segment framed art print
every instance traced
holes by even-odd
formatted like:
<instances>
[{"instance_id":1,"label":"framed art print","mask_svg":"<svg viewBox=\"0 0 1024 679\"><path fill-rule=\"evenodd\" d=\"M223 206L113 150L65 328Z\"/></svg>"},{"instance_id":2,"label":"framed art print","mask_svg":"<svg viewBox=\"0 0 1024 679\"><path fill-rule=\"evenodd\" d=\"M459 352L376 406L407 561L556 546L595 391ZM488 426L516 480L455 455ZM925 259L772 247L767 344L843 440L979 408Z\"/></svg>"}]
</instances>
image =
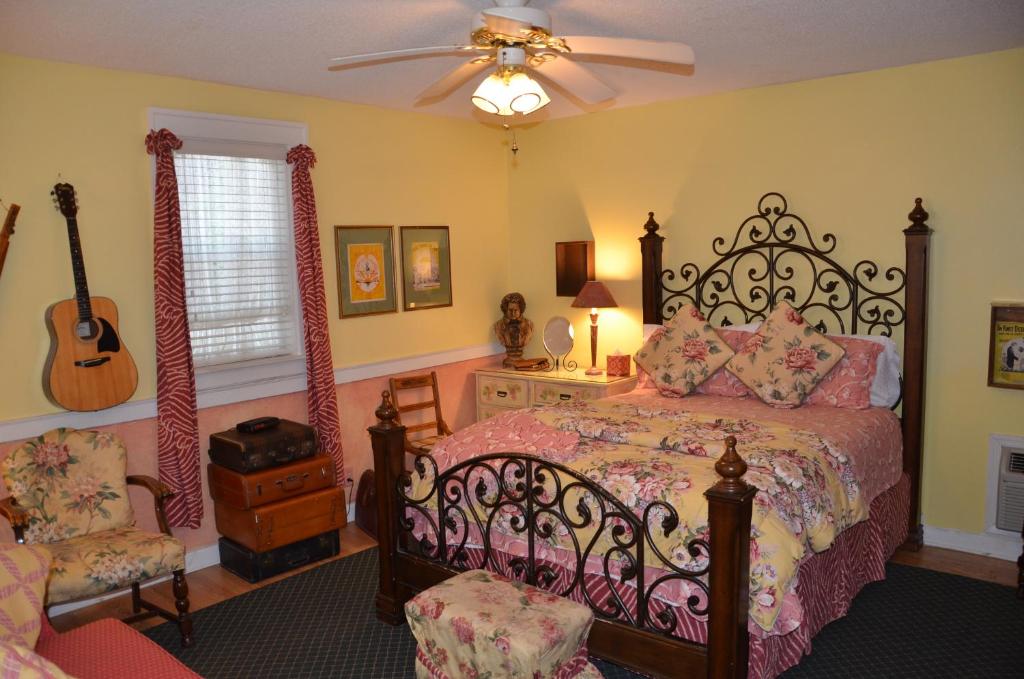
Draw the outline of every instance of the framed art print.
<instances>
[{"instance_id":1,"label":"framed art print","mask_svg":"<svg viewBox=\"0 0 1024 679\"><path fill-rule=\"evenodd\" d=\"M403 310L407 311L452 306L451 267L451 259L449 235L449 226L401 226L401 253L403 284Z\"/></svg>"},{"instance_id":2,"label":"framed art print","mask_svg":"<svg viewBox=\"0 0 1024 679\"><path fill-rule=\"evenodd\" d=\"M1024 389L1024 303L1008 303L997 302L992 304L990 327L989 367L988 386L1004 388Z\"/></svg>"},{"instance_id":3,"label":"framed art print","mask_svg":"<svg viewBox=\"0 0 1024 679\"><path fill-rule=\"evenodd\" d=\"M340 318L349 318L359 316L396 312L397 308L395 285L393 226L335 226L335 253L337 262Z\"/></svg>"}]
</instances>

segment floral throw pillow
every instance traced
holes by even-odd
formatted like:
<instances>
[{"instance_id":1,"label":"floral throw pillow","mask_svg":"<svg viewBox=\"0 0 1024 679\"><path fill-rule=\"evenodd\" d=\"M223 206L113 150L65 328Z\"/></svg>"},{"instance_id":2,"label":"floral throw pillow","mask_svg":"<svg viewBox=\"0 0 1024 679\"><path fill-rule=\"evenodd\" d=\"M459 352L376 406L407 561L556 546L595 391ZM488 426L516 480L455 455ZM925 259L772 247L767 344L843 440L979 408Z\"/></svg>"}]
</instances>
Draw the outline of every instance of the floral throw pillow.
<instances>
[{"instance_id":1,"label":"floral throw pillow","mask_svg":"<svg viewBox=\"0 0 1024 679\"><path fill-rule=\"evenodd\" d=\"M29 524L25 532L26 542L30 544L58 542L76 536L132 525L134 520L126 485L126 449L118 437L107 432L66 429L61 428L50 431L17 447L0 465L6 486L21 508L28 514Z\"/></svg>"},{"instance_id":2,"label":"floral throw pillow","mask_svg":"<svg viewBox=\"0 0 1024 679\"><path fill-rule=\"evenodd\" d=\"M734 352L693 305L684 305L661 331L656 331L635 355L636 365L647 373L660 393L671 396L684 396L692 392L733 356Z\"/></svg>"},{"instance_id":3,"label":"floral throw pillow","mask_svg":"<svg viewBox=\"0 0 1024 679\"><path fill-rule=\"evenodd\" d=\"M726 368L745 384L763 401L771 406L788 408L800 406L818 384L843 357L844 349L823 335L807 323L791 305L782 300L775 308L758 331L748 339L739 352L727 363Z\"/></svg>"}]
</instances>

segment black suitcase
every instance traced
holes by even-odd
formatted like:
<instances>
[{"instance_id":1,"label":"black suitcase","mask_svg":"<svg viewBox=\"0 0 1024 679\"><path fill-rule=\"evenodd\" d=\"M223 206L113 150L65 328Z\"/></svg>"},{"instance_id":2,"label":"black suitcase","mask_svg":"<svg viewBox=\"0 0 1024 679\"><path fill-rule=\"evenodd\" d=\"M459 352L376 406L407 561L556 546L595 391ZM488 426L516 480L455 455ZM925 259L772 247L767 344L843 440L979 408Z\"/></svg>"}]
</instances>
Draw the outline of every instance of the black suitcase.
<instances>
[{"instance_id":1,"label":"black suitcase","mask_svg":"<svg viewBox=\"0 0 1024 679\"><path fill-rule=\"evenodd\" d=\"M337 555L340 550L339 530L332 530L313 537L261 553L254 552L227 538L219 538L218 543L221 565L227 570L252 583L280 574L298 567Z\"/></svg>"},{"instance_id":2,"label":"black suitcase","mask_svg":"<svg viewBox=\"0 0 1024 679\"><path fill-rule=\"evenodd\" d=\"M239 473L245 474L309 457L317 452L316 432L311 426L282 419L276 427L252 433L241 433L236 428L211 435L209 455L212 462Z\"/></svg>"}]
</instances>

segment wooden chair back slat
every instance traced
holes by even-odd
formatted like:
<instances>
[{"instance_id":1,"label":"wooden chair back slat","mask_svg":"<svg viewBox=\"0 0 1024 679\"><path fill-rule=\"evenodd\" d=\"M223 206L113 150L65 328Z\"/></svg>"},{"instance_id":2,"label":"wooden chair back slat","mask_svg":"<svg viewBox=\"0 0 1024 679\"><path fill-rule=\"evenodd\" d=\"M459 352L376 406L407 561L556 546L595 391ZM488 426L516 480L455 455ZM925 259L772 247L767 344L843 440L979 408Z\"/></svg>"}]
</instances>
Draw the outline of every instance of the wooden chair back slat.
<instances>
[{"instance_id":1,"label":"wooden chair back slat","mask_svg":"<svg viewBox=\"0 0 1024 679\"><path fill-rule=\"evenodd\" d=\"M427 387L435 384L433 377L436 374L433 372L429 375L421 375L391 379L396 389L402 390L407 389Z\"/></svg>"},{"instance_id":2,"label":"wooden chair back slat","mask_svg":"<svg viewBox=\"0 0 1024 679\"><path fill-rule=\"evenodd\" d=\"M418 403L400 406L398 408L399 413L407 412L435 407L436 401L430 400L432 401L427 401Z\"/></svg>"},{"instance_id":3,"label":"wooden chair back slat","mask_svg":"<svg viewBox=\"0 0 1024 679\"><path fill-rule=\"evenodd\" d=\"M428 430L437 430L437 423L433 421L419 424L414 425L410 425L406 427L406 433L412 433Z\"/></svg>"}]
</instances>

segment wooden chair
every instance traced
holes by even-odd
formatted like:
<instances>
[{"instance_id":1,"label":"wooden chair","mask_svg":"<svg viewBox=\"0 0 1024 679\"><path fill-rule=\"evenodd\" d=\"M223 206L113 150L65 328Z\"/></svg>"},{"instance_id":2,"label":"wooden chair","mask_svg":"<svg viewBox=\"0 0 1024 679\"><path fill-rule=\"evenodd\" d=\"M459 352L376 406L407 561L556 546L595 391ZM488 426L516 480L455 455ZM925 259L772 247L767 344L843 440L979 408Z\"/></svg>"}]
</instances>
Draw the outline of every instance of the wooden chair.
<instances>
[{"instance_id":1,"label":"wooden chair","mask_svg":"<svg viewBox=\"0 0 1024 679\"><path fill-rule=\"evenodd\" d=\"M117 436L105 432L56 429L26 442L2 461L3 477L11 496L0 500L0 514L11 523L17 541L45 548L52 557L47 587L46 606L97 596L131 586L133 615L123 620L128 623L156 615L178 623L183 647L192 644L192 623L189 613L188 587L185 578L185 545L171 534L163 504L172 494L166 485L146 475L126 475L126 448ZM153 494L159 534L134 528L134 514L127 492L128 485L142 486ZM163 576L172 576L176 613L164 609L141 598L140 582Z\"/></svg>"},{"instance_id":2,"label":"wooden chair","mask_svg":"<svg viewBox=\"0 0 1024 679\"><path fill-rule=\"evenodd\" d=\"M398 412L399 423L403 413L433 408L435 420L406 426L405 452L416 454L429 453L438 441L452 433L442 417L436 372L432 371L430 373L406 377L390 378L389 383L392 400ZM399 391L420 390L428 387L432 390L432 400L401 405L399 398ZM410 438L410 434L416 434L420 432L431 432L426 435Z\"/></svg>"}]
</instances>

